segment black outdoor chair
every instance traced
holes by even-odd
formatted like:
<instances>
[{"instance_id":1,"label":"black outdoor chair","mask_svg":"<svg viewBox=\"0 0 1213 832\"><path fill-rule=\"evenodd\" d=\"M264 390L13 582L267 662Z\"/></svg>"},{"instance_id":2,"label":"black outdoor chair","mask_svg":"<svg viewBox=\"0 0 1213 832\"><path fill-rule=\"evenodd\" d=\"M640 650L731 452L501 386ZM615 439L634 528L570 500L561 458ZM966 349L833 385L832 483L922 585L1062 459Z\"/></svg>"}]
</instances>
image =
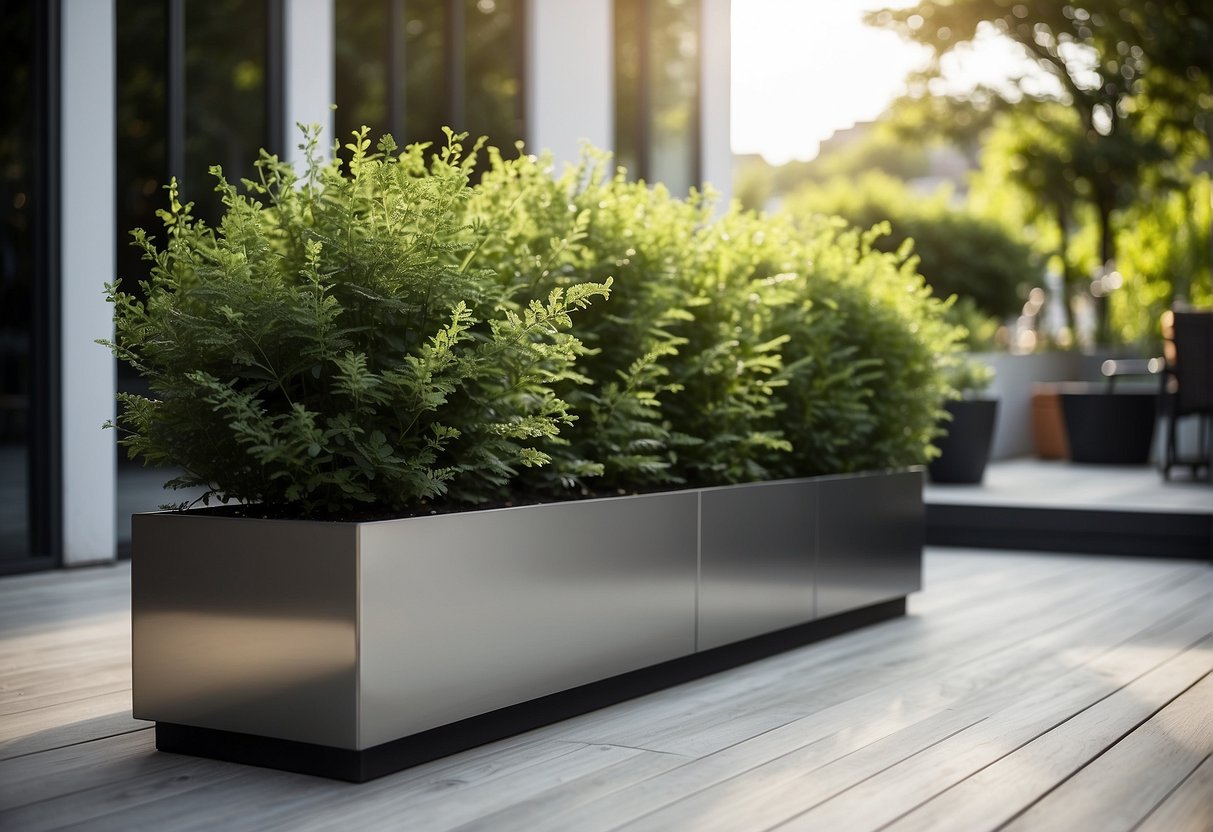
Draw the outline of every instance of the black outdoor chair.
<instances>
[{"instance_id":1,"label":"black outdoor chair","mask_svg":"<svg viewBox=\"0 0 1213 832\"><path fill-rule=\"evenodd\" d=\"M1165 479L1169 479L1171 468L1176 466L1191 467L1193 479L1209 479L1213 471L1213 439L1210 434L1213 417L1213 311L1197 312L1169 312L1163 316L1164 351L1166 363L1162 384L1162 409L1167 422L1166 449L1162 472ZM1198 419L1198 451L1196 456L1184 456L1178 451L1177 424L1182 419L1194 416Z\"/></svg>"}]
</instances>

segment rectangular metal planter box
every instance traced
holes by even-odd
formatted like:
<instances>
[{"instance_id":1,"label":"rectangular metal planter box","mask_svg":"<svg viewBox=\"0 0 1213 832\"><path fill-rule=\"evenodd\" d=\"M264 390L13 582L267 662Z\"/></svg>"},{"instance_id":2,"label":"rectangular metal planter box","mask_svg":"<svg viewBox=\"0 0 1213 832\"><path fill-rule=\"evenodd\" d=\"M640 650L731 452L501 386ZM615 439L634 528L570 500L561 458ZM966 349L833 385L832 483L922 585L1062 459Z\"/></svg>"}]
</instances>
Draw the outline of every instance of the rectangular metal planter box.
<instances>
[{"instance_id":1,"label":"rectangular metal planter box","mask_svg":"<svg viewBox=\"0 0 1213 832\"><path fill-rule=\"evenodd\" d=\"M922 526L921 470L776 482L362 523L254 520L172 513L135 515L133 526L133 715L158 722L158 747L361 780L426 759L707 672L851 625L904 611L904 596L920 588ZM818 622L841 613L855 613L848 621Z\"/></svg>"}]
</instances>

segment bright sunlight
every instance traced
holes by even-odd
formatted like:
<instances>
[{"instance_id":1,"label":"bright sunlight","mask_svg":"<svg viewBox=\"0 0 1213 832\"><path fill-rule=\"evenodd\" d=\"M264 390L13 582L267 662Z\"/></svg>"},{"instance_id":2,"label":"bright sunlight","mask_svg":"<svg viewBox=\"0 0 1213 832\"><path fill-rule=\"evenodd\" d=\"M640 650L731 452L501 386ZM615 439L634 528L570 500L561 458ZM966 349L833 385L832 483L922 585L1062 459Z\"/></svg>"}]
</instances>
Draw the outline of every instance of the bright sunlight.
<instances>
[{"instance_id":1,"label":"bright sunlight","mask_svg":"<svg viewBox=\"0 0 1213 832\"><path fill-rule=\"evenodd\" d=\"M820 143L837 131L878 117L894 98L905 91L905 75L925 65L930 51L922 45L908 43L892 32L866 26L862 21L865 10L910 6L910 0L833 0L829 3L800 0L741 0L732 4L732 38L733 42L731 143L735 154L760 154L773 165L816 157ZM992 34L977 41L976 48L958 50L943 63L951 87L970 88L978 84L998 85L1014 75L1033 71L1013 43Z\"/></svg>"}]
</instances>

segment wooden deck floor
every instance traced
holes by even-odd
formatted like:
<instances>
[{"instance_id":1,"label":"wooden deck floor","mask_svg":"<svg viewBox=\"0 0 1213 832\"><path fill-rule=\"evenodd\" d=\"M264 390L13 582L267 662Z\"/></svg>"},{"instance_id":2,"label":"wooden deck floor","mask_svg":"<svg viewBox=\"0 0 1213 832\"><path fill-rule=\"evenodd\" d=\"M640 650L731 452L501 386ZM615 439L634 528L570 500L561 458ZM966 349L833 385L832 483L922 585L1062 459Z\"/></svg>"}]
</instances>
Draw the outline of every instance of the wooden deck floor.
<instances>
[{"instance_id":1,"label":"wooden deck floor","mask_svg":"<svg viewBox=\"0 0 1213 832\"><path fill-rule=\"evenodd\" d=\"M1213 515L1213 490L1208 482L1194 481L1179 468L1172 479L1164 480L1159 470L1151 466L1130 466L1083 464L1057 460L1049 461L1025 457L991 462L980 485L925 483L924 497L928 503L977 505L995 507L1089 509L1107 511L1155 512Z\"/></svg>"},{"instance_id":2,"label":"wooden deck floor","mask_svg":"<svg viewBox=\"0 0 1213 832\"><path fill-rule=\"evenodd\" d=\"M1213 830L1213 566L1194 562L929 550L925 591L912 598L909 616L361 785L154 752L150 726L130 718L128 565L0 579L0 829L203 830L395 829L578 830L866 830Z\"/></svg>"}]
</instances>

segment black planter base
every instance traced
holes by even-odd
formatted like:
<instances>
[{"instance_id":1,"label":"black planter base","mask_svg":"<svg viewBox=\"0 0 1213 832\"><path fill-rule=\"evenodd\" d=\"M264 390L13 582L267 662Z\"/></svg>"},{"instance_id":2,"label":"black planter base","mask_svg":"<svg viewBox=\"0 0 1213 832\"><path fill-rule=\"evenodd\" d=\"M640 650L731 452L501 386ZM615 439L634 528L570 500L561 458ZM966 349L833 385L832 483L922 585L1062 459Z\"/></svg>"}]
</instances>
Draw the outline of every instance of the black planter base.
<instances>
[{"instance_id":1,"label":"black planter base","mask_svg":"<svg viewBox=\"0 0 1213 832\"><path fill-rule=\"evenodd\" d=\"M180 753L361 783L419 764L633 698L905 614L907 600L903 597L799 625L493 711L360 751L161 722L156 723L156 749L165 752Z\"/></svg>"}]
</instances>

